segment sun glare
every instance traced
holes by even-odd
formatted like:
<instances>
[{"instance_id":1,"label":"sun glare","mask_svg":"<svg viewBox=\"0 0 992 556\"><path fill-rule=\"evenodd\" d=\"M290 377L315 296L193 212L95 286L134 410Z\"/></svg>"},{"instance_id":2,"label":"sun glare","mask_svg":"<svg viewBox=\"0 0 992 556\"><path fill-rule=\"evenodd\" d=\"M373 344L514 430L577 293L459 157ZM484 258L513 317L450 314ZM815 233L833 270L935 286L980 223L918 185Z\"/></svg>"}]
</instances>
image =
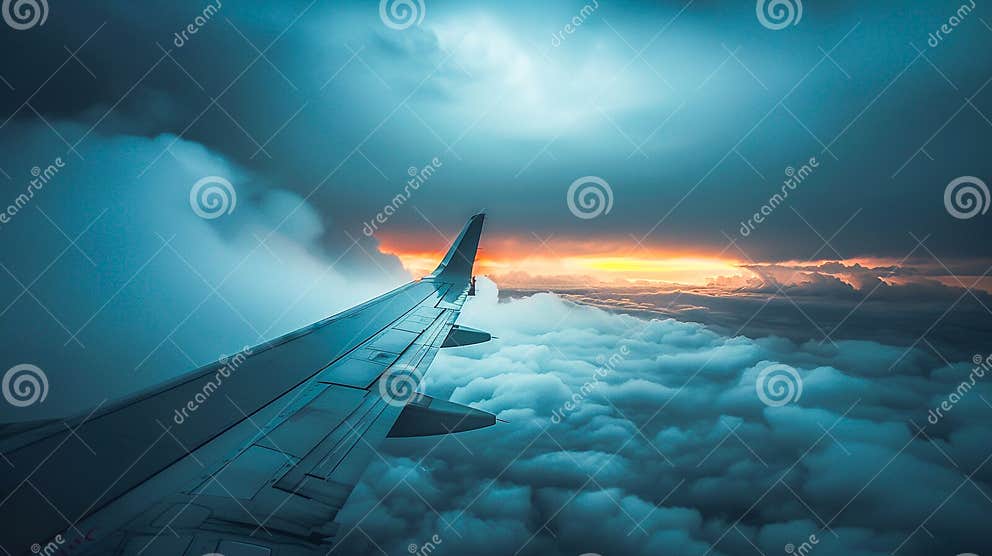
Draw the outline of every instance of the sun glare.
<instances>
[{"instance_id":1,"label":"sun glare","mask_svg":"<svg viewBox=\"0 0 992 556\"><path fill-rule=\"evenodd\" d=\"M554 251L538 249L525 253L481 250L477 262L477 273L495 276L531 277L538 280L544 278L551 282L566 280L570 281L617 282L660 282L690 285L705 285L719 277L752 276L750 272L740 267L738 261L700 254L692 256L672 253L646 251L642 254L622 255L606 255L569 252L564 246L555 246ZM432 271L443 252L419 252L407 250L386 241L381 247L382 251L397 256L405 268L414 276L423 276Z\"/></svg>"}]
</instances>

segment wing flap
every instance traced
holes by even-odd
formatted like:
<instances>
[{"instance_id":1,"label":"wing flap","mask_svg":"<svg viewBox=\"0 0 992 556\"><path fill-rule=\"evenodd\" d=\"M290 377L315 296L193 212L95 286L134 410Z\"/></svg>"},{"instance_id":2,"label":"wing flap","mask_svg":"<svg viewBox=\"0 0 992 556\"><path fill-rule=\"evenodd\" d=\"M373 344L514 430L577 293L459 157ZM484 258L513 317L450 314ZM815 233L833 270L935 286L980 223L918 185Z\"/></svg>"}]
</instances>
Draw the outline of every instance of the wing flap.
<instances>
[{"instance_id":1,"label":"wing flap","mask_svg":"<svg viewBox=\"0 0 992 556\"><path fill-rule=\"evenodd\" d=\"M489 341L493 338L490 333L480 330L465 326L453 325L441 347L443 348L467 346Z\"/></svg>"},{"instance_id":2,"label":"wing flap","mask_svg":"<svg viewBox=\"0 0 992 556\"><path fill-rule=\"evenodd\" d=\"M450 434L474 430L491 426L496 423L496 415L464 405L449 401L436 399L424 394L419 394L406 405L388 433L388 437L414 437Z\"/></svg>"},{"instance_id":3,"label":"wing flap","mask_svg":"<svg viewBox=\"0 0 992 556\"><path fill-rule=\"evenodd\" d=\"M277 450L297 458L302 458L319 442L328 435L330 429L340 423L360 405L366 394L365 390L350 388L328 388L313 401L296 412L292 416L256 442L257 445Z\"/></svg>"}]
</instances>

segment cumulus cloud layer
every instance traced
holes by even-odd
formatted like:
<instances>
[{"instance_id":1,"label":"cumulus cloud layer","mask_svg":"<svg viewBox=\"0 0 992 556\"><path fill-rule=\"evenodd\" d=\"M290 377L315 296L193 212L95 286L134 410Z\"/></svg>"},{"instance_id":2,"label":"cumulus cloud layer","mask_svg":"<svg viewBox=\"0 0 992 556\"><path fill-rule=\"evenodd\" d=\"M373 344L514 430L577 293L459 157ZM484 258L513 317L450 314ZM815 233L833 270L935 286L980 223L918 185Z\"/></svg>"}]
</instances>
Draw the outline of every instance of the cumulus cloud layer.
<instances>
[{"instance_id":1,"label":"cumulus cloud layer","mask_svg":"<svg viewBox=\"0 0 992 556\"><path fill-rule=\"evenodd\" d=\"M480 281L480 295L466 306L461 322L490 330L501 338L488 344L444 352L428 375L424 391L495 412L508 423L451 438L388 441L341 517L347 534L341 552L376 552L373 542L392 555L440 534L442 554L752 554L776 554L816 537L815 553L840 555L956 553L990 548L979 526L991 503L985 441L990 431L992 389L982 378L933 423L929 414L973 371L970 360L949 364L913 348L896 371L886 370L906 349L867 341L838 341L837 347L802 344L772 336L762 339L723 335L697 323L639 318L574 304L550 293L498 302L494 284ZM755 387L761 370L781 363L797 370L803 392L790 403L775 408L762 402Z\"/></svg>"},{"instance_id":2,"label":"cumulus cloud layer","mask_svg":"<svg viewBox=\"0 0 992 556\"><path fill-rule=\"evenodd\" d=\"M869 268L837 262L798 266L776 265L752 265L744 267L755 273L751 278L719 278L705 286L641 283L609 283L578 279L571 282L555 282L555 291L570 299L613 310L618 309L648 316L660 315L706 324L731 335L742 333L751 337L776 335L802 342L811 340L837 348L836 340L871 340L892 346L919 347L939 358L966 359L977 351L987 351L992 332L991 312L992 296L980 284L988 262L976 261L969 266L959 266L952 271L929 267L924 263ZM523 295L545 290L547 286L534 286L532 277L529 281L513 280L513 288L503 290L505 295ZM902 364L902 359L888 362L887 367Z\"/></svg>"}]
</instances>

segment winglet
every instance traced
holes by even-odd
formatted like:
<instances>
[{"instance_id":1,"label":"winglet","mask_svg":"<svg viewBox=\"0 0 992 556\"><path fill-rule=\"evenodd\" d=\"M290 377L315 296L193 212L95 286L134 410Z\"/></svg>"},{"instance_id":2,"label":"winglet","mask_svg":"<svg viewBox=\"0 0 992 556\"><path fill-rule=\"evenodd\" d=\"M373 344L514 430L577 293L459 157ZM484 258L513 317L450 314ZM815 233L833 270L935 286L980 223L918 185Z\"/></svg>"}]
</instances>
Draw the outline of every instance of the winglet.
<instances>
[{"instance_id":1,"label":"winglet","mask_svg":"<svg viewBox=\"0 0 992 556\"><path fill-rule=\"evenodd\" d=\"M447 282L466 283L470 280L485 216L484 212L471 216L437 268L428 277Z\"/></svg>"}]
</instances>

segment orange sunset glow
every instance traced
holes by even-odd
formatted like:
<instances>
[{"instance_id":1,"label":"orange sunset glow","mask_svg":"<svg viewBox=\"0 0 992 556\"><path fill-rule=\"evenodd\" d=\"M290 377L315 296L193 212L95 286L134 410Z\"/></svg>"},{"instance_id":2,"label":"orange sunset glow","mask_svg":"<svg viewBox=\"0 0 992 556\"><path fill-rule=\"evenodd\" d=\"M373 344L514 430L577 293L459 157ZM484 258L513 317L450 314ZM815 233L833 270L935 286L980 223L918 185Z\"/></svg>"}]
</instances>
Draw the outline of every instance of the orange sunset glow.
<instances>
[{"instance_id":1,"label":"orange sunset glow","mask_svg":"<svg viewBox=\"0 0 992 556\"><path fill-rule=\"evenodd\" d=\"M887 270L893 266L911 266L923 270L934 270L932 264L907 265L904 261L881 258L854 258L840 261L832 260L762 262L741 260L703 248L637 246L635 242L618 240L581 241L559 237L543 239L535 235L530 241L516 237L492 236L480 247L476 265L476 274L490 276L507 285L574 286L600 283L618 285L641 283L664 283L688 286L715 286L730 290L773 276L781 284L793 284L807 281L809 273L826 273L856 288L863 286L865 277L875 277L889 284L905 284L925 280L937 281L948 286L956 286L964 279L977 290L992 291L992 277L947 276L940 272L923 272L921 276L891 275ZM411 275L418 277L429 274L443 255L450 240L439 236L386 235L379 236L381 252L396 256ZM839 263L848 267L861 267L866 273L818 269L824 263Z\"/></svg>"},{"instance_id":2,"label":"orange sunset glow","mask_svg":"<svg viewBox=\"0 0 992 556\"><path fill-rule=\"evenodd\" d=\"M690 285L704 285L719 277L752 277L752 272L740 267L741 261L727 257L670 249L642 248L606 243L582 243L566 240L554 240L525 242L514 238L493 238L480 248L476 266L477 274L521 279L528 276L578 282L589 280L603 282L641 281L676 283ZM416 242L408 237L381 237L380 251L397 256L405 268L416 277L431 273L444 252L445 242L440 238ZM420 245L435 244L432 250L417 249Z\"/></svg>"}]
</instances>

